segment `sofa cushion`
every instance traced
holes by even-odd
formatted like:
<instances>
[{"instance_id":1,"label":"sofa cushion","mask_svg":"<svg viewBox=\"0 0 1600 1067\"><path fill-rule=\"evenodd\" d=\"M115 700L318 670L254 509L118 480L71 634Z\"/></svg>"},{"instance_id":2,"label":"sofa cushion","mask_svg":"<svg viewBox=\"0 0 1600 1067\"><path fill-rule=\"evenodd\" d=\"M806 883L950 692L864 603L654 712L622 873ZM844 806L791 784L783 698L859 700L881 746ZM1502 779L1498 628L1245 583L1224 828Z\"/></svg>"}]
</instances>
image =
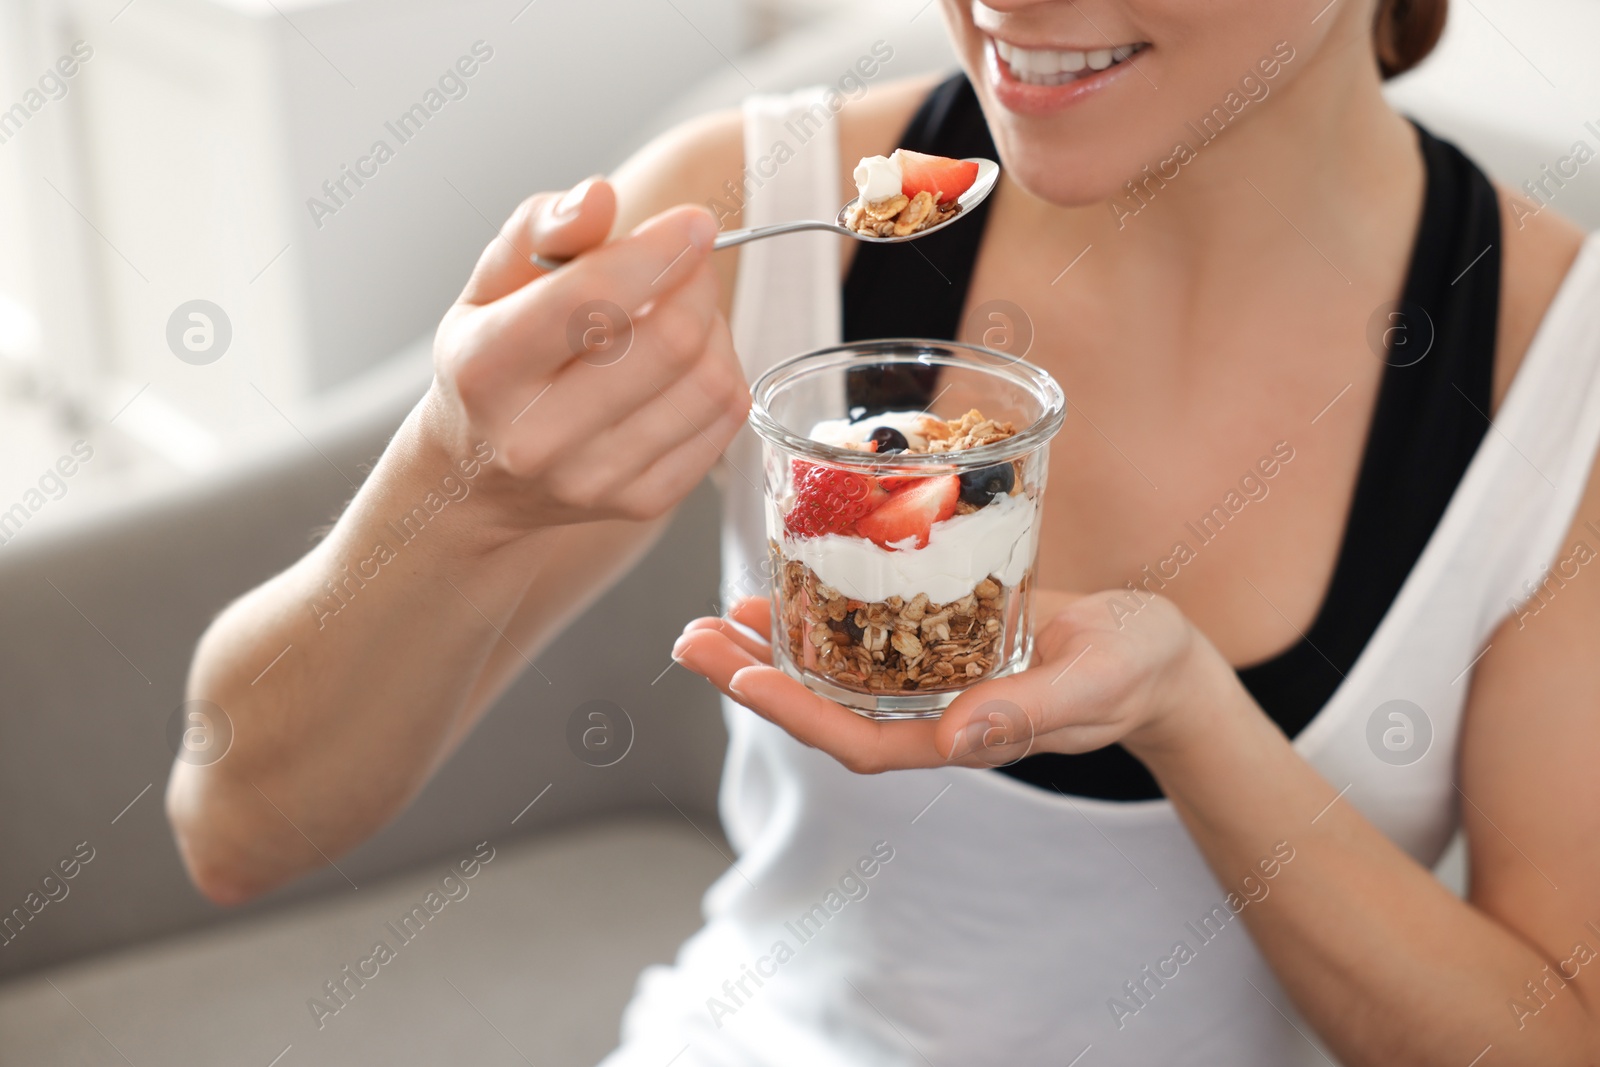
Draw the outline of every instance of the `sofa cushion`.
<instances>
[{"instance_id":1,"label":"sofa cushion","mask_svg":"<svg viewBox=\"0 0 1600 1067\"><path fill-rule=\"evenodd\" d=\"M265 915L28 976L0 987L0 1034L4 1034L4 1062L38 1067L119 1065L296 1067L452 1063L480 1065L593 1065L616 1045L620 1015L639 971L648 963L667 960L700 922L699 901L708 884L729 865L717 830L680 819L641 816L582 825L555 834L485 845L469 842L437 862L391 879ZM330 994L327 983L344 983L340 999Z\"/></svg>"}]
</instances>

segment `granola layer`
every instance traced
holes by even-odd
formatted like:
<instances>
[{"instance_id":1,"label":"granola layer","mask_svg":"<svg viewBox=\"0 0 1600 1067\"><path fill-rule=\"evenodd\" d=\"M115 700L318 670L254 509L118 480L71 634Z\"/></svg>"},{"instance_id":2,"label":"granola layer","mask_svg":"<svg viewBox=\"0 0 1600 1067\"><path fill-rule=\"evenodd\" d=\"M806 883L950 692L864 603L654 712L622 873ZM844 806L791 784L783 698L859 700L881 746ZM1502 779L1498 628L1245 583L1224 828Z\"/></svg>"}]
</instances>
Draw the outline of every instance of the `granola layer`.
<instances>
[{"instance_id":1,"label":"granola layer","mask_svg":"<svg viewBox=\"0 0 1600 1067\"><path fill-rule=\"evenodd\" d=\"M930 418L925 426L924 432L928 439L927 448L909 450L944 453L982 446L1008 439L1016 434L1013 424L988 418L976 409L972 409L955 419L941 420Z\"/></svg>"},{"instance_id":2,"label":"granola layer","mask_svg":"<svg viewBox=\"0 0 1600 1067\"><path fill-rule=\"evenodd\" d=\"M1009 589L991 574L960 600L934 604L921 592L909 601L896 595L874 603L849 598L824 583L804 562L782 560L780 602L788 651L794 663L843 687L870 692L924 692L963 687L991 674L1007 660L1003 651L1008 603L1025 589L1028 577Z\"/></svg>"},{"instance_id":3,"label":"granola layer","mask_svg":"<svg viewBox=\"0 0 1600 1067\"><path fill-rule=\"evenodd\" d=\"M961 210L959 202L937 203L930 192L923 190L910 198L900 194L870 203L859 202L847 221L847 226L859 233L878 237L905 236L948 220Z\"/></svg>"}]
</instances>

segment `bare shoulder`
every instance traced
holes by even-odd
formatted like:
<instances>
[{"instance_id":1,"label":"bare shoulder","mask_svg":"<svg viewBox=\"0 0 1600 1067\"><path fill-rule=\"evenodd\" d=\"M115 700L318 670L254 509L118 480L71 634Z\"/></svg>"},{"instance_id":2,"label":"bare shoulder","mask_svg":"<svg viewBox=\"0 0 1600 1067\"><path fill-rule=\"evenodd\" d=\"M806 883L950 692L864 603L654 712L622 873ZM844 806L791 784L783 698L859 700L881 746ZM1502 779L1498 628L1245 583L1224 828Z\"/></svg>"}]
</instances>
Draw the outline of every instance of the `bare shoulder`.
<instances>
[{"instance_id":1,"label":"bare shoulder","mask_svg":"<svg viewBox=\"0 0 1600 1067\"><path fill-rule=\"evenodd\" d=\"M1576 224L1546 209L1540 210L1513 190L1497 185L1501 215L1502 247L1502 286L1493 400L1496 410L1508 389L1532 339L1576 257L1585 235Z\"/></svg>"},{"instance_id":2,"label":"bare shoulder","mask_svg":"<svg viewBox=\"0 0 1600 1067\"><path fill-rule=\"evenodd\" d=\"M743 128L741 108L731 107L707 113L675 125L647 142L607 177L617 189L618 209L612 236L624 234L654 215L682 203L703 204L715 211L719 199L726 199L725 182L739 182L743 166ZM723 312L730 309L736 261L725 252L713 259L721 281Z\"/></svg>"},{"instance_id":3,"label":"bare shoulder","mask_svg":"<svg viewBox=\"0 0 1600 1067\"><path fill-rule=\"evenodd\" d=\"M1569 527L1544 573L1523 575L1527 599L1508 605L1508 612L1475 664L1462 733L1458 769L1469 860L1471 902L1557 959L1566 954L1570 930L1583 922L1578 903L1600 891L1600 855L1575 845L1600 835L1600 780L1583 766L1600 745L1600 718L1592 713L1600 697L1600 659L1592 655L1593 635L1600 622L1600 587L1593 516L1600 515L1600 465L1595 465ZM1547 210L1534 214L1527 202L1502 188L1503 279L1495 390L1498 403L1580 249L1584 236L1579 227ZM1559 884L1563 892L1553 904L1549 886Z\"/></svg>"},{"instance_id":4,"label":"bare shoulder","mask_svg":"<svg viewBox=\"0 0 1600 1067\"><path fill-rule=\"evenodd\" d=\"M734 106L702 114L663 131L634 152L608 177L617 188L619 203L615 232L626 232L656 213L683 202L706 203L724 191L721 183L739 178L743 160L741 108Z\"/></svg>"}]
</instances>

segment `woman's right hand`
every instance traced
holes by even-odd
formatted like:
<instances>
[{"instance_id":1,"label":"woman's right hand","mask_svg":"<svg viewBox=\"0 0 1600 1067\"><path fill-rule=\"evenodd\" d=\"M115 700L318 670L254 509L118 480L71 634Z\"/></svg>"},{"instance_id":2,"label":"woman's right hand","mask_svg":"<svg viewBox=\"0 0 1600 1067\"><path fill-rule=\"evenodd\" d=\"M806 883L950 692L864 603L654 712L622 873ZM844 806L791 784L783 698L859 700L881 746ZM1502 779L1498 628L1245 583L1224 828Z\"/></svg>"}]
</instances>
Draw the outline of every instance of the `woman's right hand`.
<instances>
[{"instance_id":1,"label":"woman's right hand","mask_svg":"<svg viewBox=\"0 0 1600 1067\"><path fill-rule=\"evenodd\" d=\"M436 378L328 534L294 565L232 603L213 621L200 643L190 675L188 696L224 707L236 738L225 759L209 764L176 761L166 800L180 850L196 884L214 901L239 902L336 858L394 818L494 700L576 613L643 556L664 522L635 521L662 515L696 486L745 421L749 393L731 343L709 250L716 227L708 211L691 205L740 164L743 126L732 119L669 133L619 169L616 184L591 180L569 195L543 194L526 201L492 241L436 334ZM534 254L574 261L547 275L529 262ZM612 321L588 319L593 300L618 305Z\"/></svg>"},{"instance_id":2,"label":"woman's right hand","mask_svg":"<svg viewBox=\"0 0 1600 1067\"><path fill-rule=\"evenodd\" d=\"M676 206L645 221L627 235L606 244L616 212L616 195L610 183L595 177L562 194L541 193L524 202L481 256L471 279L438 328L434 348L436 379L422 410L424 435L459 461L488 443L494 452L474 482L493 534L511 540L535 528L605 519L647 520L663 515L688 494L715 463L745 420L750 396L718 299L718 282L708 255L718 226L708 210L690 205ZM549 274L529 262L533 254L574 261Z\"/></svg>"}]
</instances>

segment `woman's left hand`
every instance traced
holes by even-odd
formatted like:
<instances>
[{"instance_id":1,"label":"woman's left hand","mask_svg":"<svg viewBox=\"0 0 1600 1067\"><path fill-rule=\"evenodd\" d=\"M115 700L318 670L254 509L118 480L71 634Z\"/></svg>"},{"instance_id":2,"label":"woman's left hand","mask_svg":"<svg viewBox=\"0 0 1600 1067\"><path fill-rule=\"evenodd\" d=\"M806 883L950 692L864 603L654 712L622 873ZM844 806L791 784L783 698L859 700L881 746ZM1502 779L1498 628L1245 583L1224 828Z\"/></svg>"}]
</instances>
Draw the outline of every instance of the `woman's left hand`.
<instances>
[{"instance_id":1,"label":"woman's left hand","mask_svg":"<svg viewBox=\"0 0 1600 1067\"><path fill-rule=\"evenodd\" d=\"M817 694L771 665L770 604L764 597L741 600L726 616L691 621L674 647L674 658L707 679L735 700L858 773L947 765L999 767L1033 752L1079 753L1121 742L1138 756L1176 743L1197 726L1194 695L1216 689L1219 666L1231 676L1227 663L1169 600L1150 598L1138 612L1117 619L1109 609L1112 600L1127 601L1120 591L1083 596L1037 591L1035 653L1031 668L1008 677L975 684L961 693L938 719L871 720Z\"/></svg>"}]
</instances>

